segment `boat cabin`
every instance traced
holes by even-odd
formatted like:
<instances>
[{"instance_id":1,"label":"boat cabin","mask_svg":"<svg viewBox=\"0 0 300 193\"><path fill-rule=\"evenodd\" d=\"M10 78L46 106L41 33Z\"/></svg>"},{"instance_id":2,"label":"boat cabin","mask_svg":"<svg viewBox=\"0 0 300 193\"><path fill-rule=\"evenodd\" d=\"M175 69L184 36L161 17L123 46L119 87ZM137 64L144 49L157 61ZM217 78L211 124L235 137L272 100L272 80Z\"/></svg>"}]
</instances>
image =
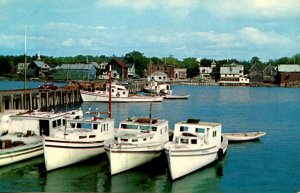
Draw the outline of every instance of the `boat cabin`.
<instances>
[{"instance_id":1,"label":"boat cabin","mask_svg":"<svg viewBox=\"0 0 300 193\"><path fill-rule=\"evenodd\" d=\"M114 122L112 119L92 118L83 120L84 118L80 119L71 119L66 121L66 131L68 132L64 132L64 135L68 137L65 138L76 139L81 139L96 138L96 135L99 134L103 135L104 134L109 134L114 132ZM60 135L59 133L55 133L55 135Z\"/></svg>"},{"instance_id":2,"label":"boat cabin","mask_svg":"<svg viewBox=\"0 0 300 193\"><path fill-rule=\"evenodd\" d=\"M199 145L216 144L220 142L221 136L221 124L219 123L207 122L201 122L200 120L196 119L190 119L187 121L183 121L175 124L173 140L174 143L178 144L195 145Z\"/></svg>"},{"instance_id":3,"label":"boat cabin","mask_svg":"<svg viewBox=\"0 0 300 193\"><path fill-rule=\"evenodd\" d=\"M168 134L169 130L168 125L168 121L159 119L139 118L130 118L126 120L121 122L120 123L118 132L115 136L115 140L119 143L148 143L152 141L155 141L168 140Z\"/></svg>"},{"instance_id":4,"label":"boat cabin","mask_svg":"<svg viewBox=\"0 0 300 193\"><path fill-rule=\"evenodd\" d=\"M127 97L129 96L129 92L126 88L126 87L122 85L112 84L112 97ZM109 84L107 84L106 87L106 93L109 94Z\"/></svg>"},{"instance_id":5,"label":"boat cabin","mask_svg":"<svg viewBox=\"0 0 300 193\"><path fill-rule=\"evenodd\" d=\"M9 126L8 133L11 134L17 134L21 137L22 136L31 136L35 135L40 136L42 135L49 136L52 129L56 129L64 126L65 124L65 113L61 113L41 112L32 112L34 113L18 114L10 116L11 120Z\"/></svg>"}]
</instances>

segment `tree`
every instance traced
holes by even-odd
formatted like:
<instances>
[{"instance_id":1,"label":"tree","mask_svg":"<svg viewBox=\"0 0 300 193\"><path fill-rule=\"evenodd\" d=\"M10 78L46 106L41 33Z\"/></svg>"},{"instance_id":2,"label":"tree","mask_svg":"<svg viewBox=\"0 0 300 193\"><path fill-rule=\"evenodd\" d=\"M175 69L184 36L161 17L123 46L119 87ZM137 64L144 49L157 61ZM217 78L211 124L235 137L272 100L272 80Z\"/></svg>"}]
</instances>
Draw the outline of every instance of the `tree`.
<instances>
[{"instance_id":1,"label":"tree","mask_svg":"<svg viewBox=\"0 0 300 193\"><path fill-rule=\"evenodd\" d=\"M137 51L131 51L133 52L128 53L124 56L124 60L128 63L134 63L135 65L136 70L136 74L142 77L145 69L147 69L147 65L149 64L150 60L143 55L144 54Z\"/></svg>"},{"instance_id":2,"label":"tree","mask_svg":"<svg viewBox=\"0 0 300 193\"><path fill-rule=\"evenodd\" d=\"M256 63L260 63L260 59L256 56L254 56L253 58L252 56L251 62L252 64Z\"/></svg>"},{"instance_id":3,"label":"tree","mask_svg":"<svg viewBox=\"0 0 300 193\"><path fill-rule=\"evenodd\" d=\"M192 78L198 75L199 74L199 70L198 61L197 62L196 58L185 58L182 63L182 67L183 65L186 69L187 67L187 76L188 78Z\"/></svg>"}]
</instances>

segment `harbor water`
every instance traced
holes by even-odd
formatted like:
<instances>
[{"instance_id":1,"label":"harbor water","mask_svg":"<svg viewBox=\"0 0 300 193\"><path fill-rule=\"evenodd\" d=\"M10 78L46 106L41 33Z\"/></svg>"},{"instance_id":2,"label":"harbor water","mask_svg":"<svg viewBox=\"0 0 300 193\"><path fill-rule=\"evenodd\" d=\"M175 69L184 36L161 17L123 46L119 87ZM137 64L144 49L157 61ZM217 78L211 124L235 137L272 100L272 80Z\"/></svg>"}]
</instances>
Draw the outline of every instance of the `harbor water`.
<instances>
[{"instance_id":1,"label":"harbor water","mask_svg":"<svg viewBox=\"0 0 300 193\"><path fill-rule=\"evenodd\" d=\"M230 87L208 86L172 86L173 94L191 94L190 98L186 100L165 100L160 103L152 103L152 117L157 117L169 120L169 125L172 130L175 123L190 118L197 118L203 121L220 122L224 132L264 131L268 134L257 141L229 144L227 153L223 159L173 182L168 173L166 157L163 155L154 161L137 168L110 177L108 159L104 154L87 161L49 172L45 171L44 161L42 156L34 159L14 164L0 168L0 192L198 192L222 192L227 193L252 192L300 192L300 88L258 87ZM122 120L134 116L149 116L150 103L120 103L113 105L113 115L116 125ZM80 107L85 111L91 110L107 111L108 103L85 102L73 109Z\"/></svg>"}]
</instances>

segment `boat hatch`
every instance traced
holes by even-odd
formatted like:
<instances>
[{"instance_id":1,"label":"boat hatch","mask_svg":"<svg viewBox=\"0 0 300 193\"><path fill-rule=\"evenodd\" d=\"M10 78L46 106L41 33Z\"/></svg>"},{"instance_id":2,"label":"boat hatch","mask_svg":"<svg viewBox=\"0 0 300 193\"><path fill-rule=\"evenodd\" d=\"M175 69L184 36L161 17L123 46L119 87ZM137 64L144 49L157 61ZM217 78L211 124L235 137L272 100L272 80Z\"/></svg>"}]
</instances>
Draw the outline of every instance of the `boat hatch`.
<instances>
[{"instance_id":1,"label":"boat hatch","mask_svg":"<svg viewBox=\"0 0 300 193\"><path fill-rule=\"evenodd\" d=\"M201 122L200 121L200 119L189 119L188 118L187 123L194 124Z\"/></svg>"}]
</instances>

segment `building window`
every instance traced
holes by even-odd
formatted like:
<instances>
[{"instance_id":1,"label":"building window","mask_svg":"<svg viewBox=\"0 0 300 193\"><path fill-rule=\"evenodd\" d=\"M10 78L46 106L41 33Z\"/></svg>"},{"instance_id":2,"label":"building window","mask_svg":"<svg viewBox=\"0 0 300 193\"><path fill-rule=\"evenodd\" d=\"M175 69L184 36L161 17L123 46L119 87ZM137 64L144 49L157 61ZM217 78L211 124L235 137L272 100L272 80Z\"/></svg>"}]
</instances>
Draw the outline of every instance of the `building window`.
<instances>
[{"instance_id":1,"label":"building window","mask_svg":"<svg viewBox=\"0 0 300 193\"><path fill-rule=\"evenodd\" d=\"M180 126L180 131L188 131L188 127L186 126Z\"/></svg>"}]
</instances>

